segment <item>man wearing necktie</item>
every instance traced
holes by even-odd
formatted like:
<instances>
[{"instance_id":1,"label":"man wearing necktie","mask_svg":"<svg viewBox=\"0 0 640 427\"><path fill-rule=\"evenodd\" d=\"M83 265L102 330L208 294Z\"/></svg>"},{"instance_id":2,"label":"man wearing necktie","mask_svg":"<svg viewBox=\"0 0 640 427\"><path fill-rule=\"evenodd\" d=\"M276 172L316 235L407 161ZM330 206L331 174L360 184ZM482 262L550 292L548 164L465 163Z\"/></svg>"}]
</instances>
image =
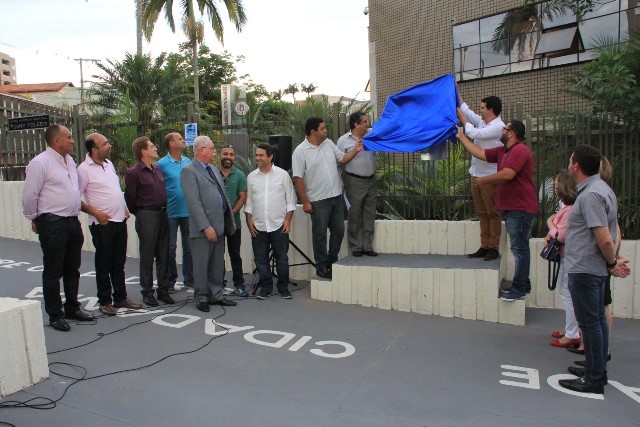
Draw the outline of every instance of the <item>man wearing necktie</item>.
<instances>
[{"instance_id":1,"label":"man wearing necktie","mask_svg":"<svg viewBox=\"0 0 640 427\"><path fill-rule=\"evenodd\" d=\"M217 168L210 165L216 154L213 142L206 136L198 136L194 142L194 160L182 169L180 177L181 185L190 214L189 219L189 235L193 261L194 295L198 310L205 312L209 312L209 305L214 304L234 307L237 303L223 297L224 259L224 235L232 235L235 231L235 225L229 201L223 188L223 181Z\"/></svg>"}]
</instances>

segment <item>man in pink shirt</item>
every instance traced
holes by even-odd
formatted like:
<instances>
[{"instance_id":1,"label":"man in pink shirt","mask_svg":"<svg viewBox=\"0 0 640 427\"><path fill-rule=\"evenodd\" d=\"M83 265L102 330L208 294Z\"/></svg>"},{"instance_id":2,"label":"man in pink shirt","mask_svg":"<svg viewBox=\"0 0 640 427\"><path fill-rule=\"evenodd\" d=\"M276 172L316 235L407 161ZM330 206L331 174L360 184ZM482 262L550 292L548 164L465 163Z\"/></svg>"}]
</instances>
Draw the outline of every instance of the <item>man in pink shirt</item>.
<instances>
[{"instance_id":1,"label":"man in pink shirt","mask_svg":"<svg viewBox=\"0 0 640 427\"><path fill-rule=\"evenodd\" d=\"M94 317L83 312L77 299L80 273L81 253L84 238L78 218L81 205L76 165L71 155L74 143L70 130L61 125L55 124L48 127L45 132L46 150L31 160L26 170L26 177L22 194L22 206L25 217L32 221L32 229L38 234L43 254L43 271L42 278L45 309L49 316L50 324L54 329L61 331L69 331L70 327L64 318L85 321L93 321ZM60 278L63 279L65 297L64 310L60 294Z\"/></svg>"},{"instance_id":2,"label":"man in pink shirt","mask_svg":"<svg viewBox=\"0 0 640 427\"><path fill-rule=\"evenodd\" d=\"M104 315L116 316L118 308L139 309L143 306L127 298L124 268L126 259L127 237L127 228L126 221L129 216L118 176L113 165L109 160L111 145L105 136L97 132L88 136L85 142L87 152L86 159L77 169L80 193L86 199L81 202L81 210L89 215L89 226L95 248L95 258L96 280L99 309ZM113 287L113 300L111 293Z\"/></svg>"}]
</instances>

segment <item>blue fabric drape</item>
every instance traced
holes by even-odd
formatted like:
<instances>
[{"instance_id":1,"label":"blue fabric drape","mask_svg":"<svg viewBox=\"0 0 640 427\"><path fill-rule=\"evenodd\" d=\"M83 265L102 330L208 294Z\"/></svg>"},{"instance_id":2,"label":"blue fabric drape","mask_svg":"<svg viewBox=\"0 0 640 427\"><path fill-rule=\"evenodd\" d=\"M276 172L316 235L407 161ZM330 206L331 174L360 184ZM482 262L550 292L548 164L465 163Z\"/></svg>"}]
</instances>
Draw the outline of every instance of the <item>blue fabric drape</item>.
<instances>
[{"instance_id":1,"label":"blue fabric drape","mask_svg":"<svg viewBox=\"0 0 640 427\"><path fill-rule=\"evenodd\" d=\"M455 138L457 118L456 109L459 104L459 100L454 75L447 74L430 81L419 84L389 97L381 117L373 126L370 132L362 139L366 150L386 152L411 152L420 151L444 142L449 139Z\"/></svg>"}]
</instances>

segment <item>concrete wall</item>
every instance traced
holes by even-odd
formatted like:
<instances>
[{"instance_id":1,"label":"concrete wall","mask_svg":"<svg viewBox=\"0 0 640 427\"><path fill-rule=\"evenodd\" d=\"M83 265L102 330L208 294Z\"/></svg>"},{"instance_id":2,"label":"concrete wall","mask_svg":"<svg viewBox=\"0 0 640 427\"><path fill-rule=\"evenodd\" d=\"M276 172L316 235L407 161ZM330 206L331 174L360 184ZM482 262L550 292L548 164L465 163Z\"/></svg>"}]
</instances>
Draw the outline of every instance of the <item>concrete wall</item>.
<instances>
[{"instance_id":1,"label":"concrete wall","mask_svg":"<svg viewBox=\"0 0 640 427\"><path fill-rule=\"evenodd\" d=\"M0 388L0 398L16 392L45 379L49 377L48 362L45 343L41 305L40 301L28 300L20 300L13 298L0 298L0 322L2 326L0 330Z\"/></svg>"},{"instance_id":2,"label":"concrete wall","mask_svg":"<svg viewBox=\"0 0 640 427\"><path fill-rule=\"evenodd\" d=\"M479 231L477 222L467 221L454 222L440 221L386 221L377 221L374 248L381 253L427 254L444 254L459 255L475 251L479 246ZM612 278L612 290L613 298L612 309L614 316L624 318L640 318L640 273L637 269L640 265L639 242L624 240L622 247L621 254L630 260L632 274L626 279ZM37 235L31 232L30 223L21 213L21 199L22 182L0 182L0 200L2 204L0 223L0 237L12 238L37 242ZM547 288L547 263L538 256L542 248L542 239L531 239L532 262L531 267L532 291L525 301L527 306L543 308L563 308L557 292L550 292ZM300 205L294 215L290 239L307 255L313 259L311 240L311 224L310 217L302 212ZM503 225L501 248L502 258L499 276L509 279L514 275L514 260L508 249L507 235ZM243 224L242 247L241 251L245 273L251 273L254 267L250 236ZM128 221L129 233L129 243L126 256L139 257L137 236L134 229L134 217ZM291 267L291 279L310 280L315 270L309 265ZM86 214L81 214L81 221L85 237L84 250L94 251L86 221ZM290 252L290 264L305 263L304 257L291 247ZM342 247L341 256L347 255L346 235ZM83 270L93 269L93 266L84 266ZM227 259L227 270L230 266Z\"/></svg>"}]
</instances>

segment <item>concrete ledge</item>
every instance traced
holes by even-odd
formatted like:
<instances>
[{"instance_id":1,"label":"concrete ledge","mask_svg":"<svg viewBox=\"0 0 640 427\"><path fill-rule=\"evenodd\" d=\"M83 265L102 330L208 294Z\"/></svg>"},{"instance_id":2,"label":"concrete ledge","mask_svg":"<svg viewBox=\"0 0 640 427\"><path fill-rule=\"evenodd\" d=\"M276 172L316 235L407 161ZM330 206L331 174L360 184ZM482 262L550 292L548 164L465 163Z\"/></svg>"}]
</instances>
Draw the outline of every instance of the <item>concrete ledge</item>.
<instances>
[{"instance_id":1,"label":"concrete ledge","mask_svg":"<svg viewBox=\"0 0 640 427\"><path fill-rule=\"evenodd\" d=\"M30 300L24 301L13 298L0 298L0 322L3 326L0 330L0 387L0 398L14 393L48 378L49 374L44 335L42 314L39 301Z\"/></svg>"},{"instance_id":2,"label":"concrete ledge","mask_svg":"<svg viewBox=\"0 0 640 427\"><path fill-rule=\"evenodd\" d=\"M478 221L420 221L404 220L400 221L380 220L375 223L374 249L380 253L461 255L475 251L480 245ZM613 278L612 283L613 302L611 307L614 317L640 319L640 254L638 242L625 240L622 244L621 254L630 260L632 275L625 279ZM21 213L21 195L23 182L0 182L0 199L3 204L0 222L0 236L38 242L37 236L31 232L30 224ZM547 291L547 264L539 256L542 246L542 239L530 239L532 292L526 299L526 306L544 308L563 308L557 292ZM310 217L298 206L293 217L290 239L307 255L313 259ZM510 252L506 230L503 223L500 246L501 257L499 278L509 278L513 276L515 261ZM251 272L254 267L250 235L243 221L241 252L244 272ZM384 284L379 290L377 273L371 272L370 292L371 306L378 304L380 290L383 305L387 304ZM299 265L290 268L290 278L297 280L310 280L315 272L311 265ZM127 256L138 257L138 241L134 226L135 221L132 217L128 222L129 238ZM467 303L456 302L454 309L462 317L471 317L472 311ZM82 213L80 217L85 233L85 250L94 250L86 223L86 215ZM476 306L476 317L496 322L478 299ZM289 253L290 264L304 263L305 259L291 246ZM414 303L416 311L433 311L425 299L420 306L419 299ZM345 235L339 257L344 258L349 254ZM422 287L433 285L433 277L428 283L419 278ZM357 291L363 290L366 285L358 279ZM181 246L178 242L177 258L181 261ZM231 269L227 258L227 270ZM94 268L83 266L87 271Z\"/></svg>"},{"instance_id":3,"label":"concrete ledge","mask_svg":"<svg viewBox=\"0 0 640 427\"><path fill-rule=\"evenodd\" d=\"M469 268L459 268L459 257L434 255L428 256L382 254L376 258L359 258L347 257L333 265L333 280L315 278L311 280L311 298L317 300L347 304L354 304L382 309L410 312L518 325L525 325L525 301L506 302L498 300L498 290L501 282L499 262L489 264L482 261L469 260L467 264L475 263Z\"/></svg>"}]
</instances>

